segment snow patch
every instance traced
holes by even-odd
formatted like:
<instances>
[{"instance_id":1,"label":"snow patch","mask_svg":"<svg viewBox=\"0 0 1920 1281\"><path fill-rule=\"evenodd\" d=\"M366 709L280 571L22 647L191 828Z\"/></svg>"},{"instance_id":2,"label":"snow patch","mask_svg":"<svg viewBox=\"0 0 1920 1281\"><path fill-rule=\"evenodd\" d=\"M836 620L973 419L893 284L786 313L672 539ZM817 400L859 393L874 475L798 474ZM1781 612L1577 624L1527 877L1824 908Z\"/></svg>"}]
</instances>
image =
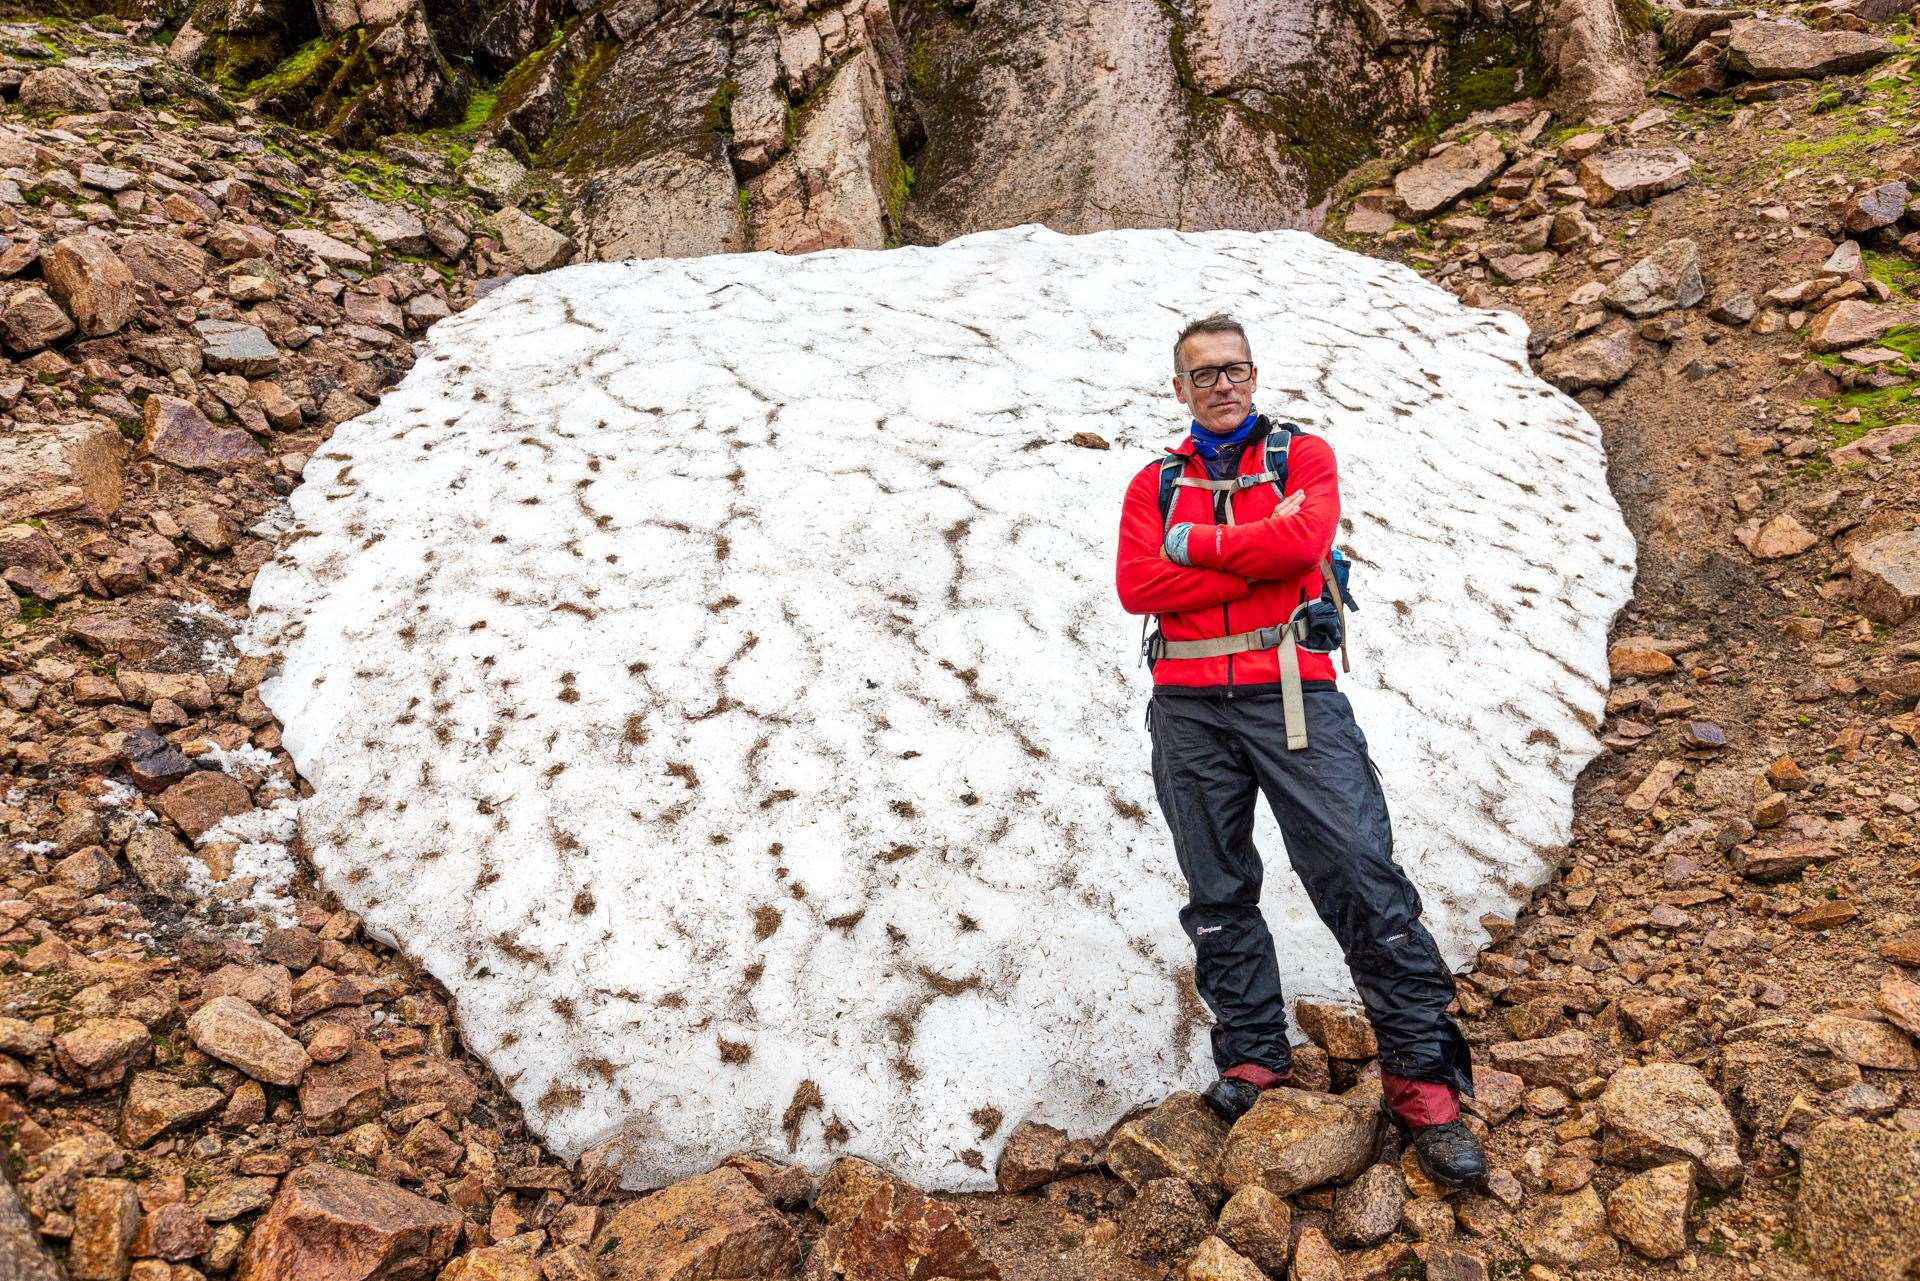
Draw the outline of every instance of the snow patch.
<instances>
[{"instance_id":1,"label":"snow patch","mask_svg":"<svg viewBox=\"0 0 1920 1281\"><path fill-rule=\"evenodd\" d=\"M272 754L250 743L243 743L236 748L229 749L213 744L194 758L197 763L211 766L250 783L255 782L271 773L274 762Z\"/></svg>"},{"instance_id":2,"label":"snow patch","mask_svg":"<svg viewBox=\"0 0 1920 1281\"><path fill-rule=\"evenodd\" d=\"M1134 1106L1211 1077L1204 1019L1184 997L1192 952L1175 919L1184 891L1151 789L1137 623L1113 597L1114 535L1123 488L1185 425L1167 390L1171 340L1183 318L1228 308L1251 327L1264 407L1325 435L1339 454L1358 599L1349 692L1387 784L1402 862L1426 895L1428 924L1456 966L1484 942L1481 914L1513 911L1570 833L1572 781L1598 749L1608 620L1629 594L1634 548L1607 490L1600 430L1583 409L1530 374L1519 318L1466 307L1410 271L1295 233L1114 232L1076 238L1025 227L924 248L591 264L515 281L434 329L406 380L317 451L292 502L297 535L256 578L249 643L284 657L262 692L314 794L301 813L307 851L327 885L379 935L416 955L459 999L463 1029L562 1157L622 1135L628 1186L658 1184L753 1147L821 1166L842 1151L879 1160L926 1187L985 1188L1006 1134L1027 1117L1095 1134ZM1291 994L1351 997L1350 980L1261 813L1267 910ZM1082 430L1109 438L1111 451L1072 446Z\"/></svg>"},{"instance_id":3,"label":"snow patch","mask_svg":"<svg viewBox=\"0 0 1920 1281\"><path fill-rule=\"evenodd\" d=\"M292 796L282 796L267 805L222 820L196 839L194 855L187 860L186 888L197 896L219 900L249 919L240 929L257 940L267 924L289 926L297 919L294 883L300 870L289 847L298 829L299 803ZM231 854L232 867L226 876L216 879L203 852L210 846L238 842Z\"/></svg>"},{"instance_id":4,"label":"snow patch","mask_svg":"<svg viewBox=\"0 0 1920 1281\"><path fill-rule=\"evenodd\" d=\"M108 778L103 783L100 798L105 805L128 813L138 824L149 824L156 822L156 817L146 805L143 793L131 782L118 778Z\"/></svg>"}]
</instances>

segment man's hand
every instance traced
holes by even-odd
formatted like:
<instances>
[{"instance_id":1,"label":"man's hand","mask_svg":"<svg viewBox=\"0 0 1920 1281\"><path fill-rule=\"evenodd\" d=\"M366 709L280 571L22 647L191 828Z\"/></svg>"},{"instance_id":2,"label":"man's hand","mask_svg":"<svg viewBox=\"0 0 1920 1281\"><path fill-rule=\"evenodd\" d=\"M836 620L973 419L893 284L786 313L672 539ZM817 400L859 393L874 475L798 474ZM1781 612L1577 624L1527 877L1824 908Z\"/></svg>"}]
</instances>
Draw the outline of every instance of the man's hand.
<instances>
[{"instance_id":1,"label":"man's hand","mask_svg":"<svg viewBox=\"0 0 1920 1281\"><path fill-rule=\"evenodd\" d=\"M1277 517L1289 516L1298 512L1303 505L1305 496L1303 491L1298 490L1285 496L1270 515Z\"/></svg>"},{"instance_id":2,"label":"man's hand","mask_svg":"<svg viewBox=\"0 0 1920 1281\"><path fill-rule=\"evenodd\" d=\"M1191 564L1187 557L1188 544L1193 526L1188 521L1169 526L1164 538L1161 550L1163 557L1178 565L1187 566Z\"/></svg>"}]
</instances>

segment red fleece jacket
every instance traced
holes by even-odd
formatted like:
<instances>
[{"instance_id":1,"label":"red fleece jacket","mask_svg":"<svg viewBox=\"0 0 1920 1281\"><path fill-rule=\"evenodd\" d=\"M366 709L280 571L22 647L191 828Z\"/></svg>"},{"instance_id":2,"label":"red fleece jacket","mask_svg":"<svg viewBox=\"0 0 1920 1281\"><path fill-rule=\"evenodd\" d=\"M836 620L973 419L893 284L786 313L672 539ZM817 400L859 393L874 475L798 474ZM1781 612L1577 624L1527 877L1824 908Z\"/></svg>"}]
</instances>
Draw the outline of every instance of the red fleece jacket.
<instances>
[{"instance_id":1,"label":"red fleece jacket","mask_svg":"<svg viewBox=\"0 0 1920 1281\"><path fill-rule=\"evenodd\" d=\"M1290 445L1286 493L1303 495L1301 509L1288 516L1272 515L1281 500L1269 483L1231 494L1233 524L1215 523L1212 491L1177 486L1170 520L1194 525L1186 552L1193 565L1180 566L1162 556L1164 527L1158 504L1161 465L1157 459L1135 476L1124 498L1115 580L1123 608L1135 614L1158 614L1161 632L1169 640L1210 639L1283 623L1302 602L1322 592L1319 562L1329 554L1340 519L1337 468L1332 448L1318 436L1296 435ZM1278 651L1269 649L1209 659L1163 659L1153 667L1156 689L1191 692L1258 692L1261 687L1279 688ZM1333 680L1335 671L1329 656L1302 652L1299 659L1304 680ZM1256 474L1265 468L1265 445L1256 439L1241 452L1239 475ZM1190 436L1173 453L1186 458L1184 474L1205 480L1207 473Z\"/></svg>"}]
</instances>

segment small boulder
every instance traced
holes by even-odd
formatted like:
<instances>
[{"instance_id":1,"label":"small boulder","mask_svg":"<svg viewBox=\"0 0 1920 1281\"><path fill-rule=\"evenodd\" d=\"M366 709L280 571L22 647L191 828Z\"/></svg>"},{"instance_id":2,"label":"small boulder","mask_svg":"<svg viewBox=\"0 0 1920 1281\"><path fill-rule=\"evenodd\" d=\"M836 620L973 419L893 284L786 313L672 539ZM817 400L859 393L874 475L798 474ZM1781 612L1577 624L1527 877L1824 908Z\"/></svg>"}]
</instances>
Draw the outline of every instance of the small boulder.
<instances>
[{"instance_id":1,"label":"small boulder","mask_svg":"<svg viewBox=\"0 0 1920 1281\"><path fill-rule=\"evenodd\" d=\"M1359 1178L1335 1192L1329 1235L1337 1245L1348 1247L1372 1246L1384 1241L1398 1226L1407 1198L1407 1185L1398 1166L1381 1163L1370 1166Z\"/></svg>"},{"instance_id":2,"label":"small boulder","mask_svg":"<svg viewBox=\"0 0 1920 1281\"><path fill-rule=\"evenodd\" d=\"M645 1198L626 1203L606 1219L590 1250L608 1276L628 1281L667 1281L681 1277L787 1275L799 1260L799 1240L793 1228L740 1171L724 1167L670 1185ZM886 1195L896 1186L890 1182L867 1201L891 1214L895 1199ZM848 1232L865 1217L865 1209L848 1224Z\"/></svg>"},{"instance_id":3,"label":"small boulder","mask_svg":"<svg viewBox=\"0 0 1920 1281\"><path fill-rule=\"evenodd\" d=\"M518 207L510 206L493 215L489 223L500 239L503 250L517 264L520 271L527 273L543 272L564 265L574 254L574 245L570 238L540 222Z\"/></svg>"},{"instance_id":4,"label":"small boulder","mask_svg":"<svg viewBox=\"0 0 1920 1281\"><path fill-rule=\"evenodd\" d=\"M473 153L458 171L462 181L497 207L515 204L525 195L529 180L529 170L510 152L500 147L488 147Z\"/></svg>"},{"instance_id":5,"label":"small boulder","mask_svg":"<svg viewBox=\"0 0 1920 1281\"><path fill-rule=\"evenodd\" d=\"M1890 1021L1910 1035L1920 1037L1920 984L1892 974L1882 976L1876 1004Z\"/></svg>"},{"instance_id":6,"label":"small boulder","mask_svg":"<svg viewBox=\"0 0 1920 1281\"><path fill-rule=\"evenodd\" d=\"M270 1208L254 1225L235 1274L235 1281L361 1281L368 1278L425 1278L451 1256L465 1221L457 1211L380 1180L321 1163L298 1168L286 1178Z\"/></svg>"},{"instance_id":7,"label":"small boulder","mask_svg":"<svg viewBox=\"0 0 1920 1281\"><path fill-rule=\"evenodd\" d=\"M116 513L123 495L122 464L126 454L126 441L112 425L97 421L30 427L19 422L0 436L0 521L15 521L62 511L97 522Z\"/></svg>"},{"instance_id":8,"label":"small boulder","mask_svg":"<svg viewBox=\"0 0 1920 1281\"><path fill-rule=\"evenodd\" d=\"M1905 211L1909 194L1906 181L1895 179L1877 185L1848 198L1842 209L1841 218L1843 225L1850 234L1859 235L1897 223Z\"/></svg>"},{"instance_id":9,"label":"small boulder","mask_svg":"<svg viewBox=\"0 0 1920 1281\"><path fill-rule=\"evenodd\" d=\"M225 819L245 813L252 809L252 801L246 787L237 780L219 770L202 770L190 775L168 788L155 799L154 806L191 837L199 837Z\"/></svg>"},{"instance_id":10,"label":"small boulder","mask_svg":"<svg viewBox=\"0 0 1920 1281\"><path fill-rule=\"evenodd\" d=\"M130 1069L149 1061L152 1050L151 1038L145 1026L129 1018L87 1019L55 1039L53 1044L57 1063L62 1073L84 1089L104 1089L118 1084Z\"/></svg>"},{"instance_id":11,"label":"small boulder","mask_svg":"<svg viewBox=\"0 0 1920 1281\"><path fill-rule=\"evenodd\" d=\"M540 1260L515 1243L472 1250L456 1259L441 1272L435 1281L543 1281L549 1274L543 1272ZM566 1273L551 1274L564 1278Z\"/></svg>"},{"instance_id":12,"label":"small boulder","mask_svg":"<svg viewBox=\"0 0 1920 1281\"><path fill-rule=\"evenodd\" d=\"M1489 1048L1489 1055L1496 1067L1514 1073L1530 1086L1556 1086L1569 1089L1597 1074L1597 1054L1591 1041L1584 1032L1569 1030L1550 1037L1498 1043Z\"/></svg>"},{"instance_id":13,"label":"small boulder","mask_svg":"<svg viewBox=\"0 0 1920 1281\"><path fill-rule=\"evenodd\" d=\"M1654 148L1621 148L1592 155L1580 161L1577 180L1593 206L1604 207L1621 201L1642 204L1659 195L1676 190L1687 183L1693 164L1692 159L1675 148L1658 147Z\"/></svg>"},{"instance_id":14,"label":"small boulder","mask_svg":"<svg viewBox=\"0 0 1920 1281\"><path fill-rule=\"evenodd\" d=\"M1644 1167L1684 1159L1692 1162L1707 1185L1724 1190L1739 1182L1742 1172L1737 1130L1723 1100L1697 1068L1685 1064L1658 1062L1616 1071L1598 1101L1604 1132L1602 1158L1617 1165Z\"/></svg>"},{"instance_id":15,"label":"small boulder","mask_svg":"<svg viewBox=\"0 0 1920 1281\"><path fill-rule=\"evenodd\" d=\"M202 358L207 368L258 378L274 372L281 366L282 355L264 331L257 326L241 322L217 319L195 321L194 327L203 342Z\"/></svg>"},{"instance_id":16,"label":"small boulder","mask_svg":"<svg viewBox=\"0 0 1920 1281\"><path fill-rule=\"evenodd\" d=\"M1342 1003L1301 998L1295 1001L1294 1013L1301 1030L1333 1059L1360 1061L1376 1057L1378 1050L1374 1030L1362 1010Z\"/></svg>"},{"instance_id":17,"label":"small boulder","mask_svg":"<svg viewBox=\"0 0 1920 1281\"><path fill-rule=\"evenodd\" d=\"M1677 238L1671 240L1624 272L1609 284L1601 299L1605 305L1635 318L1647 318L1671 309L1692 307L1703 299L1706 291L1695 244L1691 239Z\"/></svg>"},{"instance_id":18,"label":"small boulder","mask_svg":"<svg viewBox=\"0 0 1920 1281\"><path fill-rule=\"evenodd\" d=\"M1823 310L1812 321L1807 334L1808 346L1817 353L1831 353L1879 341L1892 329L1915 322L1916 314L1913 310L1852 299L1845 299Z\"/></svg>"},{"instance_id":19,"label":"small boulder","mask_svg":"<svg viewBox=\"0 0 1920 1281\"><path fill-rule=\"evenodd\" d=\"M1251 1261L1233 1249L1217 1236L1208 1236L1200 1245L1186 1265L1182 1281L1267 1281L1264 1272Z\"/></svg>"},{"instance_id":20,"label":"small boulder","mask_svg":"<svg viewBox=\"0 0 1920 1281\"><path fill-rule=\"evenodd\" d=\"M1829 1013L1815 1016L1807 1022L1806 1030L1809 1038L1837 1057L1861 1067L1907 1072L1920 1071L1920 1051L1905 1032L1887 1023Z\"/></svg>"},{"instance_id":21,"label":"small boulder","mask_svg":"<svg viewBox=\"0 0 1920 1281\"><path fill-rule=\"evenodd\" d=\"M1558 1268L1591 1269L1610 1267L1619 1261L1619 1246L1608 1230L1605 1208L1591 1183L1569 1194L1540 1196L1528 1204L1519 1223L1520 1246L1532 1262Z\"/></svg>"},{"instance_id":22,"label":"small boulder","mask_svg":"<svg viewBox=\"0 0 1920 1281\"><path fill-rule=\"evenodd\" d=\"M996 1167L996 1184L1003 1192L1020 1193L1042 1185L1058 1177L1070 1146L1070 1141L1064 1131L1055 1127L1034 1122L1026 1122L1017 1127L1004 1145Z\"/></svg>"},{"instance_id":23,"label":"small boulder","mask_svg":"<svg viewBox=\"0 0 1920 1281\"><path fill-rule=\"evenodd\" d=\"M185 469L226 472L266 458L265 450L244 430L214 427L191 401L153 393L147 397L143 409L145 433L143 444L147 455Z\"/></svg>"},{"instance_id":24,"label":"small boulder","mask_svg":"<svg viewBox=\"0 0 1920 1281\"><path fill-rule=\"evenodd\" d=\"M1548 352L1541 362L1541 376L1558 388L1571 394L1590 389L1611 387L1629 374L1639 358L1631 327L1620 325Z\"/></svg>"},{"instance_id":25,"label":"small boulder","mask_svg":"<svg viewBox=\"0 0 1920 1281\"><path fill-rule=\"evenodd\" d=\"M72 1208L72 1232L68 1243L67 1274L73 1281L123 1281L130 1265L132 1246L142 1210L132 1182L120 1179L90 1178L79 1181ZM21 1275L29 1279L36 1275L30 1271Z\"/></svg>"},{"instance_id":26,"label":"small boulder","mask_svg":"<svg viewBox=\"0 0 1920 1281\"><path fill-rule=\"evenodd\" d=\"M1219 1160L1228 1135L1227 1127L1198 1095L1187 1090L1172 1094L1150 1112L1118 1127L1109 1141L1104 1157L1109 1170L1137 1191L1153 1180L1170 1177L1182 1179L1217 1200Z\"/></svg>"},{"instance_id":27,"label":"small boulder","mask_svg":"<svg viewBox=\"0 0 1920 1281\"><path fill-rule=\"evenodd\" d=\"M28 72L20 83L16 98L17 104L24 111L66 114L110 111L112 105L105 90L92 74L76 66L58 65Z\"/></svg>"},{"instance_id":28,"label":"small boulder","mask_svg":"<svg viewBox=\"0 0 1920 1281\"><path fill-rule=\"evenodd\" d=\"M813 1206L831 1225L844 1226L859 1214L868 1199L896 1182L883 1168L857 1157L843 1157L838 1159L822 1178Z\"/></svg>"},{"instance_id":29,"label":"small boulder","mask_svg":"<svg viewBox=\"0 0 1920 1281\"><path fill-rule=\"evenodd\" d=\"M1292 1248L1292 1212L1289 1203L1258 1184L1249 1184L1236 1191L1222 1208L1215 1229L1221 1238L1236 1251L1273 1276L1283 1276Z\"/></svg>"},{"instance_id":30,"label":"small boulder","mask_svg":"<svg viewBox=\"0 0 1920 1281\"><path fill-rule=\"evenodd\" d=\"M1783 513L1764 523L1754 519L1735 532L1751 555L1760 560L1783 559L1798 555L1817 545L1820 538L1805 527L1794 515Z\"/></svg>"},{"instance_id":31,"label":"small boulder","mask_svg":"<svg viewBox=\"0 0 1920 1281\"><path fill-rule=\"evenodd\" d=\"M1506 158L1504 148L1493 134L1483 131L1400 172L1393 180L1393 198L1398 212L1409 221L1421 221L1447 208L1463 197L1486 189L1503 166Z\"/></svg>"},{"instance_id":32,"label":"small boulder","mask_svg":"<svg viewBox=\"0 0 1920 1281\"><path fill-rule=\"evenodd\" d=\"M204 1119L223 1107L227 1098L220 1089L183 1086L170 1076L157 1072L137 1073L129 1087L121 1119L121 1137L133 1148L143 1147L169 1130Z\"/></svg>"},{"instance_id":33,"label":"small boulder","mask_svg":"<svg viewBox=\"0 0 1920 1281\"><path fill-rule=\"evenodd\" d=\"M1837 1119L1815 1123L1802 1148L1797 1215L1808 1258L1820 1260L1827 1275L1849 1281L1907 1281L1920 1271L1920 1134L1892 1132L1859 1120Z\"/></svg>"},{"instance_id":34,"label":"small boulder","mask_svg":"<svg viewBox=\"0 0 1920 1281\"><path fill-rule=\"evenodd\" d=\"M366 1042L355 1039L345 1055L308 1069L300 1082L299 1102L308 1130L320 1134L336 1134L378 1117L385 1098L386 1076L385 1062L378 1050Z\"/></svg>"},{"instance_id":35,"label":"small boulder","mask_svg":"<svg viewBox=\"0 0 1920 1281\"><path fill-rule=\"evenodd\" d=\"M1265 1090L1254 1107L1230 1131L1220 1161L1220 1181L1230 1192L1255 1183L1282 1197L1332 1182L1350 1180L1359 1174L1373 1156L1381 1115L1377 1098L1358 1099L1284 1087Z\"/></svg>"},{"instance_id":36,"label":"small boulder","mask_svg":"<svg viewBox=\"0 0 1920 1281\"><path fill-rule=\"evenodd\" d=\"M180 237L155 233L136 233L125 238L119 245L118 254L136 282L178 294L187 294L204 284L208 269L208 255L195 244Z\"/></svg>"},{"instance_id":37,"label":"small boulder","mask_svg":"<svg viewBox=\"0 0 1920 1281\"><path fill-rule=\"evenodd\" d=\"M1301 1231L1295 1244L1291 1268L1287 1275L1288 1281L1343 1281L1346 1271L1341 1257L1318 1227L1308 1227Z\"/></svg>"},{"instance_id":38,"label":"small boulder","mask_svg":"<svg viewBox=\"0 0 1920 1281\"><path fill-rule=\"evenodd\" d=\"M1658 676L1674 671L1677 663L1651 637L1632 636L1621 638L1610 646L1608 654L1610 673L1614 678Z\"/></svg>"},{"instance_id":39,"label":"small boulder","mask_svg":"<svg viewBox=\"0 0 1920 1281\"><path fill-rule=\"evenodd\" d=\"M370 255L327 234L311 228L288 228L279 233L283 241L329 265L364 271L372 270L372 261Z\"/></svg>"},{"instance_id":40,"label":"small boulder","mask_svg":"<svg viewBox=\"0 0 1920 1281\"><path fill-rule=\"evenodd\" d=\"M1879 622L1897 627L1920 612L1920 529L1887 535L1853 548L1850 555L1853 586L1861 612Z\"/></svg>"},{"instance_id":41,"label":"small boulder","mask_svg":"<svg viewBox=\"0 0 1920 1281\"><path fill-rule=\"evenodd\" d=\"M103 236L91 234L65 237L45 249L41 261L43 275L54 294L85 336L101 336L118 331L132 318L137 306L134 276Z\"/></svg>"},{"instance_id":42,"label":"small boulder","mask_svg":"<svg viewBox=\"0 0 1920 1281\"><path fill-rule=\"evenodd\" d=\"M45 289L33 284L11 286L0 300L0 336L11 350L23 355L38 351L73 332L74 322Z\"/></svg>"},{"instance_id":43,"label":"small boulder","mask_svg":"<svg viewBox=\"0 0 1920 1281\"><path fill-rule=\"evenodd\" d=\"M1814 78L1862 71L1897 52L1896 46L1882 37L1864 32L1839 30L1815 31L1791 22L1770 20L1734 21L1727 47L1727 64L1732 70L1757 79L1783 79Z\"/></svg>"},{"instance_id":44,"label":"small boulder","mask_svg":"<svg viewBox=\"0 0 1920 1281\"><path fill-rule=\"evenodd\" d=\"M1175 1177L1150 1181L1121 1211L1118 1217L1117 1249L1128 1257L1146 1264L1171 1265L1191 1254L1210 1233L1214 1221L1206 1206L1201 1203L1188 1183Z\"/></svg>"},{"instance_id":45,"label":"small boulder","mask_svg":"<svg viewBox=\"0 0 1920 1281\"><path fill-rule=\"evenodd\" d=\"M293 1088L310 1065L309 1057L299 1043L261 1016L252 1006L235 996L220 996L206 1002L187 1021L188 1036L201 1051L268 1084Z\"/></svg>"},{"instance_id":46,"label":"small boulder","mask_svg":"<svg viewBox=\"0 0 1920 1281\"><path fill-rule=\"evenodd\" d=\"M1676 1258L1688 1250L1687 1215L1695 1195L1694 1168L1690 1162L1677 1162L1657 1167L1623 1181L1605 1200L1610 1229L1643 1257L1656 1260Z\"/></svg>"},{"instance_id":47,"label":"small boulder","mask_svg":"<svg viewBox=\"0 0 1920 1281\"><path fill-rule=\"evenodd\" d=\"M425 225L405 204L358 196L333 203L333 214L350 223L363 234L389 251L406 254L423 254L430 248Z\"/></svg>"}]
</instances>

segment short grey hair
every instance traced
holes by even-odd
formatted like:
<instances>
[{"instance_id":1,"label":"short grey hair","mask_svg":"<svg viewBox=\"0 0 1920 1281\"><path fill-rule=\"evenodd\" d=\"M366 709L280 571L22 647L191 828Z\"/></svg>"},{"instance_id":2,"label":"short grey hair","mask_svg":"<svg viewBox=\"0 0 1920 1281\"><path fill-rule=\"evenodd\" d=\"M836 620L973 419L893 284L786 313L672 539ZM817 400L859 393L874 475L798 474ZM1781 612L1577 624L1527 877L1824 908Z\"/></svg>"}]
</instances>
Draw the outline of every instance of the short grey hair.
<instances>
[{"instance_id":1,"label":"short grey hair","mask_svg":"<svg viewBox=\"0 0 1920 1281\"><path fill-rule=\"evenodd\" d=\"M1181 351L1183 345L1189 338L1199 334L1231 333L1239 336L1251 357L1251 347L1244 326L1226 312L1213 314L1188 322L1177 337L1174 346L1174 366L1177 373L1180 369Z\"/></svg>"}]
</instances>

